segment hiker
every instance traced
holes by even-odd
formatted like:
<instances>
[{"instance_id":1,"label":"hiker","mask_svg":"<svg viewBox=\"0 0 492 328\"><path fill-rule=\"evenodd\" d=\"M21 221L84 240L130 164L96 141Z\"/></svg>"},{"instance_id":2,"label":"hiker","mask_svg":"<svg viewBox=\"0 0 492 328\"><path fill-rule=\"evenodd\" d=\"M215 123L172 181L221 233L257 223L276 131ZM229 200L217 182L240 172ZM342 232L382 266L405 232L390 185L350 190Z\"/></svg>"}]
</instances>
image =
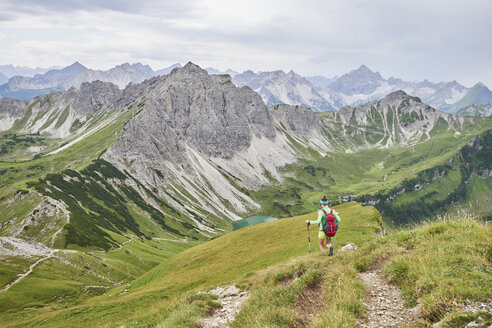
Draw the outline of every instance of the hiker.
<instances>
[{"instance_id":1,"label":"hiker","mask_svg":"<svg viewBox=\"0 0 492 328\"><path fill-rule=\"evenodd\" d=\"M318 232L319 245L321 253L325 253L325 247L329 249L329 256L333 256L333 248L331 244L331 237L335 235L338 224L341 221L338 213L334 210L328 207L328 201L325 195L321 198L320 203L321 208L318 212L318 217L316 221L305 220L308 227L311 225L319 225L319 234Z\"/></svg>"}]
</instances>

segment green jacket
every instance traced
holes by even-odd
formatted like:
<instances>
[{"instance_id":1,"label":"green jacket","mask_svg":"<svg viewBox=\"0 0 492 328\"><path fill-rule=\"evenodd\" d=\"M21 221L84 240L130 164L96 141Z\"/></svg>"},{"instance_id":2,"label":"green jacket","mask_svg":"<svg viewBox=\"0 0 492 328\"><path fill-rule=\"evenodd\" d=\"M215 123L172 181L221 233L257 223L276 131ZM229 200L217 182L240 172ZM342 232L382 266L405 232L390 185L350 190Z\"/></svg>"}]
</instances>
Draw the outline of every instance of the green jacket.
<instances>
[{"instance_id":1,"label":"green jacket","mask_svg":"<svg viewBox=\"0 0 492 328\"><path fill-rule=\"evenodd\" d=\"M316 221L309 221L310 225L313 225L318 224L319 226L319 230L323 231L323 223L325 220L325 216L323 212L323 211L320 210L322 209L318 210L318 217ZM333 209L333 214L335 218L336 222L340 223L341 221L338 213L334 210ZM324 207L323 209L325 210L327 214L329 214L331 210L329 207Z\"/></svg>"}]
</instances>

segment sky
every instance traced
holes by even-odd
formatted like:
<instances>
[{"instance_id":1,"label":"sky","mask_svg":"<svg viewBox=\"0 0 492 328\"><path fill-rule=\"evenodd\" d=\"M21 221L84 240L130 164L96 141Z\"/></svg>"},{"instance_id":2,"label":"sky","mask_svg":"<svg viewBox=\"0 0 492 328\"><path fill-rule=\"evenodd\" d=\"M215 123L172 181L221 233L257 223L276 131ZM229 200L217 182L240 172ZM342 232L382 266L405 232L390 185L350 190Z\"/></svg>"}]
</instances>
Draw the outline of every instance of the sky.
<instances>
[{"instance_id":1,"label":"sky","mask_svg":"<svg viewBox=\"0 0 492 328\"><path fill-rule=\"evenodd\" d=\"M0 65L5 64L34 67L67 66L77 61L89 68L105 70L125 62L148 64L156 70L178 63L193 62L205 68L263 71L281 70L295 72L305 76L320 75L330 77L344 74L364 64L388 78L392 76L411 81L429 80L434 82L455 80L469 87L480 81L492 88L492 0L455 1L451 0L277 0L73 0L1 0L0 5Z\"/></svg>"}]
</instances>

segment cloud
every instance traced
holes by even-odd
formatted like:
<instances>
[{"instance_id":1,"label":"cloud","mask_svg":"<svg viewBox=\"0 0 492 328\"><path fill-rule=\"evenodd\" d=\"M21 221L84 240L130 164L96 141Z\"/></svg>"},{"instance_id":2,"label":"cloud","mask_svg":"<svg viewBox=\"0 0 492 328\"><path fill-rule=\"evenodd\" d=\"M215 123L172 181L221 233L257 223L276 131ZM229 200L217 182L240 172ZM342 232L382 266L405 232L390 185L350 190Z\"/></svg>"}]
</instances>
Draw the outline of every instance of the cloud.
<instances>
[{"instance_id":1,"label":"cloud","mask_svg":"<svg viewBox=\"0 0 492 328\"><path fill-rule=\"evenodd\" d=\"M138 1L124 0L66 0L62 1L54 0L45 0L41 1L35 0L3 0L0 6L0 10L18 14L23 14L52 15L55 13L67 13L81 11L92 12L111 11L132 14L144 14L150 16L170 17L171 16L182 16L191 14L197 5L197 1L191 0L186 1L170 0L142 0Z\"/></svg>"},{"instance_id":2,"label":"cloud","mask_svg":"<svg viewBox=\"0 0 492 328\"><path fill-rule=\"evenodd\" d=\"M201 65L240 70L250 69L257 70L293 69L301 74L338 75L365 64L387 76L391 75L413 80L451 80L463 78L467 84L477 79L492 86L492 80L478 67L492 67L489 55L492 50L487 31L492 30L492 1L472 0L465 3L444 1L405 0L401 1L381 0L368 1L360 0L329 1L307 0L302 4L294 0L254 0L132 1L119 1L73 0L65 1L3 0L0 5L0 29L9 35L8 41L0 38L3 62L23 65L65 65L77 60L92 68L106 68L128 61L149 63L156 69L178 62L195 61Z\"/></svg>"}]
</instances>

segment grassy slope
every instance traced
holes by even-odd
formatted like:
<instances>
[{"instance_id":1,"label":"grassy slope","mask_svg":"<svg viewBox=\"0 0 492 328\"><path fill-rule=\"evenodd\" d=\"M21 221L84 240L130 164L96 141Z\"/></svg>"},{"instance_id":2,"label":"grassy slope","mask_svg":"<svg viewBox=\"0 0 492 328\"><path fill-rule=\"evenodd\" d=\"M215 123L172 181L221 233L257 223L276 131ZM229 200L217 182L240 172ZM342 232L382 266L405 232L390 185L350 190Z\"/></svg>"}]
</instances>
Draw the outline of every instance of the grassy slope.
<instances>
[{"instance_id":1,"label":"grassy slope","mask_svg":"<svg viewBox=\"0 0 492 328\"><path fill-rule=\"evenodd\" d=\"M59 172L65 169L70 168L76 170L82 169L86 166L93 160L99 157L117 138L119 133L128 119L133 115L134 111L131 110L112 121L109 125L68 148L55 154L39 158L23 161L12 160L6 161L0 161L0 199L10 196L20 189L26 189L26 181L35 181L49 173Z\"/></svg>"},{"instance_id":2,"label":"grassy slope","mask_svg":"<svg viewBox=\"0 0 492 328\"><path fill-rule=\"evenodd\" d=\"M283 171L286 178L280 183L276 183L255 193L254 197L262 206L262 214L278 217L287 217L312 211L316 206L320 193L326 194L329 199L334 201L343 195L365 195L377 192L385 193L399 186L406 180L417 176L419 172L444 164L449 160L466 144L471 141L478 134L492 128L492 119L478 120L476 125L465 133L457 135L450 131L444 131L430 139L412 146L365 150L354 153L330 153L325 157L313 155L307 156L296 164L285 167ZM455 175L455 179L449 180L445 190L441 190L443 195L451 191L455 183L461 179ZM430 188L436 189L443 186L435 186Z\"/></svg>"},{"instance_id":3,"label":"grassy slope","mask_svg":"<svg viewBox=\"0 0 492 328\"><path fill-rule=\"evenodd\" d=\"M120 324L142 326L164 322L180 315L181 310L176 308L184 295L188 294L190 290L205 289L241 280L246 274L253 275L257 271L307 253L307 232L303 220L315 218L313 213L303 216L257 225L235 231L206 243L179 253L135 280L129 285L125 284L112 290L101 296L89 299L81 305L59 310L52 307L29 311L30 318L25 317L21 318L13 312L0 320L10 323L66 327L71 325L76 326L112 326ZM363 207L356 203L349 203L337 207L342 217L343 224L337 237L337 247L349 242L362 244L374 236L381 229L379 223L379 214L373 207ZM318 253L314 229L311 229L312 245L313 253Z\"/></svg>"},{"instance_id":4,"label":"grassy slope","mask_svg":"<svg viewBox=\"0 0 492 328\"><path fill-rule=\"evenodd\" d=\"M323 310L313 321L309 327L355 327L358 320L364 320L365 312L363 302L365 293L357 272L368 270L375 263L383 261L383 272L387 279L400 287L407 306L421 305L422 318L411 327L427 327L442 319L442 327L463 327L480 316L486 320L484 327L492 324L492 316L484 312L478 312L473 314L461 312L460 306L477 301L487 301L492 297L491 246L492 230L481 223L471 220L461 219L423 224L413 229L398 231L386 236L372 238L363 243L357 252L348 252L340 254L333 258L323 256L311 257L301 257L246 278L242 283L250 286L252 296L249 302L239 315L232 327L294 327L298 322L298 317L293 309L294 303L304 289L308 289L315 285L321 286L324 301ZM172 327L164 323L163 327Z\"/></svg>"},{"instance_id":5,"label":"grassy slope","mask_svg":"<svg viewBox=\"0 0 492 328\"><path fill-rule=\"evenodd\" d=\"M413 326L425 327L443 319L443 327L461 327L481 316L491 325L492 319L485 313L466 314L452 305L489 300L492 296L491 247L492 229L474 220L462 219L422 224L412 229L397 231L385 236L376 236L374 232L379 231L378 214L372 207L363 207L353 202L338 207L344 222L337 237L337 249L347 242L355 242L359 247L359 251L340 253L331 258L320 254L315 244L312 256L307 255L307 235L303 222L309 215L266 223L239 230L179 253L167 262L153 269L131 284L114 289L104 295L89 299L82 305L61 309L49 308L27 311L28 316L20 318L15 314L4 315L0 320L9 325L22 325L54 327L85 326L110 327L124 325L128 327L193 327L209 308L218 306L210 295L197 294L197 290L206 290L217 285L233 283L251 292L250 300L238 316L232 327L292 327L299 323L294 304L305 289L322 288L323 310L313 321L309 327L355 327L357 320L364 320L364 288L356 272L370 269L373 263L384 259L382 271L389 280L400 287L407 306L421 305L422 319Z\"/></svg>"}]
</instances>

